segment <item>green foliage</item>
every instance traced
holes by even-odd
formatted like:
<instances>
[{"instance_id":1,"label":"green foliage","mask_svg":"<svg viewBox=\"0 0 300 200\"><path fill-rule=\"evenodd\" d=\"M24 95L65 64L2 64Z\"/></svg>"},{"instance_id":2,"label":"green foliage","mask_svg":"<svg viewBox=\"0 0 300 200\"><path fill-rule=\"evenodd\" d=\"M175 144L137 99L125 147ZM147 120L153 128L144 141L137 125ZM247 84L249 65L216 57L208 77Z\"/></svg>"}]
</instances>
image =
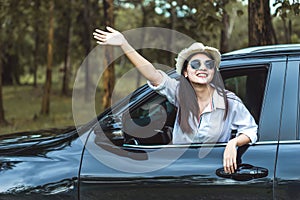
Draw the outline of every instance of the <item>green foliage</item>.
<instances>
[{"instance_id":1,"label":"green foliage","mask_svg":"<svg viewBox=\"0 0 300 200\"><path fill-rule=\"evenodd\" d=\"M282 19L274 17L273 19L273 23L277 38L279 44L283 44L286 43L286 37L285 39L287 32L286 34L285 26L284 28L285 23ZM292 34L291 32L291 43L300 43L300 23L299 16L292 16L288 19L291 21Z\"/></svg>"},{"instance_id":2,"label":"green foliage","mask_svg":"<svg viewBox=\"0 0 300 200\"><path fill-rule=\"evenodd\" d=\"M300 6L299 0L295 0L291 1L287 0L276 0L274 4L273 5L274 8L276 8L274 13L273 16L273 22L275 29L275 30L277 37L278 43L285 43L289 42L294 43L299 43L300 41L299 35L300 33L300 24L299 20Z\"/></svg>"},{"instance_id":3,"label":"green foliage","mask_svg":"<svg viewBox=\"0 0 300 200\"><path fill-rule=\"evenodd\" d=\"M293 0L292 2L289 0L276 0L274 4L273 3L273 7L277 7L276 8L274 15L275 16L279 16L283 18L290 18L292 16L299 16L300 12L300 5L299 0Z\"/></svg>"},{"instance_id":4,"label":"green foliage","mask_svg":"<svg viewBox=\"0 0 300 200\"><path fill-rule=\"evenodd\" d=\"M247 5L237 0L232 1L224 0L212 0L208 1L188 0L182 0L178 1L168 0L151 1L145 0L138 1L134 0L119 0L115 2L115 27L122 31L144 26L154 26L172 28L193 38L198 41L201 41L209 45L219 47L221 26L222 28L221 17L225 9L229 13L231 22L230 49L237 49L247 46L247 9ZM38 62L38 67L44 68L46 64L48 16L48 1L32 0L23 1L15 0L2 0L0 17L1 27L1 42L4 67L5 79L10 79L10 83L18 83L21 75L30 75L33 71L35 43L35 37L39 35ZM96 45L91 36L84 28L83 11L84 6L81 0L73 0L68 2L56 0L55 7L54 66L61 66L64 60L66 45L66 29L68 21L71 20L72 24L71 51L71 62L75 71L85 57L84 36L89 34L90 40L92 47ZM274 22L275 28L279 34L278 38L280 43L281 37L281 32L280 18L287 17L292 20L293 33L292 34L293 42L297 41L298 32L299 26L297 18L299 15L299 1L276 0L274 5L276 9ZM89 27L92 32L97 27L104 28L103 9L101 1L93 0L88 1L89 15ZM144 56L151 57L155 61L159 58L154 51L148 53ZM161 62L168 63L166 60Z\"/></svg>"},{"instance_id":5,"label":"green foliage","mask_svg":"<svg viewBox=\"0 0 300 200\"><path fill-rule=\"evenodd\" d=\"M248 20L248 10L247 5L242 4L241 2L235 2L237 3L230 4L228 5L227 10L230 16L231 25L230 28L230 37L229 42L230 46L229 48L230 50L234 50L247 47L248 45L248 23L244 23L249 21Z\"/></svg>"},{"instance_id":6,"label":"green foliage","mask_svg":"<svg viewBox=\"0 0 300 200\"><path fill-rule=\"evenodd\" d=\"M147 0L115 0L115 28L121 31L128 30L145 26L170 28L176 30L208 45L220 48L220 33L223 27L222 20L223 13L227 12L230 18L230 26L229 49L233 50L248 46L248 20L247 1L235 0L211 0L207 1L191 0L157 0L153 1ZM25 84L29 85L33 83L34 63L37 63L38 84L43 84L47 59L48 21L49 2L38 0L0 0L0 61L3 65L3 78L7 85ZM78 69L86 56L86 44L90 44L92 48L96 46L91 34L95 28L105 29L104 22L102 1L96 0L88 0L86 5L80 0L73 0L65 1L55 0L55 17L53 75L53 80L57 94L62 81L62 74L61 69L63 65L67 46L67 25L71 21L71 46L70 57L72 69L70 86L73 85L74 78ZM9 130L23 130L20 124L36 129L29 124L35 124L37 128L42 126L32 120L38 112L40 107L40 101L33 101L32 97L40 98L41 94L40 90L26 86L22 87L10 86L5 88L4 95L7 118L15 127ZM291 26L290 40L294 43L300 43L299 1L276 0L273 6L276 8L273 18L273 23L278 42L283 44L286 40L285 28L290 20ZM53 105L52 114L46 121L56 121L50 125L60 126L55 122L72 120L70 116L70 100L61 99L54 95L51 99ZM143 49L142 54L154 63L160 63L169 66L174 66L174 56L168 52L160 51L156 49ZM134 67L124 56L115 61L117 78L121 78ZM88 25L84 18L84 7L88 7ZM67 108L66 115L56 116L63 107ZM27 122L18 122L19 116L28 116ZM150 38L141 36L141 42L151 42ZM56 107L55 101L62 103L62 108ZM120 89L122 97L129 91ZM101 86L98 92L102 93ZM35 108L29 106L35 104ZM19 107L26 109L15 109ZM158 41L164 43L168 41ZM31 111L26 111L27 107Z\"/></svg>"}]
</instances>

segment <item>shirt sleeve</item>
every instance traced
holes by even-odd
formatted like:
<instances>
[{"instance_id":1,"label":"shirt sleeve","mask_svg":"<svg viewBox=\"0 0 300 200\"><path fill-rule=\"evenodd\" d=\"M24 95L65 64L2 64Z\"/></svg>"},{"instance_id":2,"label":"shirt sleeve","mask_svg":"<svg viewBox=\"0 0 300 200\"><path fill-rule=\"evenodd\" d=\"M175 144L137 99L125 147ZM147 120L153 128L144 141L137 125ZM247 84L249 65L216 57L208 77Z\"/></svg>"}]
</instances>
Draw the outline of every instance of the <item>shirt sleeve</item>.
<instances>
[{"instance_id":1,"label":"shirt sleeve","mask_svg":"<svg viewBox=\"0 0 300 200\"><path fill-rule=\"evenodd\" d=\"M246 135L250 138L251 142L251 143L255 143L257 140L257 133L258 127L253 117L245 106L241 101L235 100L234 106L232 123L232 130L237 130L237 136L241 134L245 134Z\"/></svg>"},{"instance_id":2,"label":"shirt sleeve","mask_svg":"<svg viewBox=\"0 0 300 200\"><path fill-rule=\"evenodd\" d=\"M166 97L171 104L176 105L176 99L175 97L177 93L177 90L179 82L175 79L170 77L164 72L160 70L157 70L162 74L163 78L162 82L158 85L156 86L152 85L150 81L147 81L148 84L150 88L154 90L161 95Z\"/></svg>"}]
</instances>

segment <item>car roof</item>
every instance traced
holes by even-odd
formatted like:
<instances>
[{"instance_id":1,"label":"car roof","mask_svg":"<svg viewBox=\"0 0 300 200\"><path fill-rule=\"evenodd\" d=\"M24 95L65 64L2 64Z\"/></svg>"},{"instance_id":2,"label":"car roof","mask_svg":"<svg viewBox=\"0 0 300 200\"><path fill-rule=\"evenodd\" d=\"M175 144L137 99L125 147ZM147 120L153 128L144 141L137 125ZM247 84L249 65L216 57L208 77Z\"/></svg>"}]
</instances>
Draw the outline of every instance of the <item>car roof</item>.
<instances>
[{"instance_id":1,"label":"car roof","mask_svg":"<svg viewBox=\"0 0 300 200\"><path fill-rule=\"evenodd\" d=\"M271 45L259 46L249 47L237 50L232 51L227 53L223 53L222 56L222 61L233 59L246 58L256 57L260 57L268 55L272 56L281 55L300 55L300 44L278 44L276 45ZM174 68L167 73L173 77L177 77L178 75L175 70Z\"/></svg>"},{"instance_id":2,"label":"car roof","mask_svg":"<svg viewBox=\"0 0 300 200\"><path fill-rule=\"evenodd\" d=\"M245 48L243 49L237 50L222 54L222 59L225 58L235 57L239 56L244 57L242 56L264 55L268 54L273 55L278 54L282 55L283 54L295 54L295 53L299 54L300 52L300 44L279 44L281 45L276 45L258 46Z\"/></svg>"}]
</instances>

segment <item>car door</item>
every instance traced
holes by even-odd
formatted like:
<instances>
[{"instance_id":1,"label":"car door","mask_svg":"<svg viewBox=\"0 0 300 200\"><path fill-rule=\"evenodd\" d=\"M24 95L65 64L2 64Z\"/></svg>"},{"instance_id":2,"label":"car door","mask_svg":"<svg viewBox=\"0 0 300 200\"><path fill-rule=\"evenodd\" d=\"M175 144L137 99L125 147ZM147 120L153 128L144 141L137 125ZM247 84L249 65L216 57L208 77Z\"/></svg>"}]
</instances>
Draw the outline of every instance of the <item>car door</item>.
<instances>
[{"instance_id":1,"label":"car door","mask_svg":"<svg viewBox=\"0 0 300 200\"><path fill-rule=\"evenodd\" d=\"M299 105L300 99L299 92L300 56L298 55L292 55L294 56L289 56L285 83L284 97L282 110L280 132L280 138L279 145L278 158L276 170L276 180L275 195L276 199L300 199L300 189L299 191L300 183L300 159L299 155L300 149L299 127L300 115Z\"/></svg>"},{"instance_id":2,"label":"car door","mask_svg":"<svg viewBox=\"0 0 300 200\"><path fill-rule=\"evenodd\" d=\"M128 109L129 114L134 118L128 122L120 120L122 113L114 112L109 123L115 124L107 127L115 127L111 130L103 130L103 126L96 128L91 132L84 151L80 174L79 193L80 199L199 199L267 199L273 198L274 172L278 140L281 106L283 94L284 76L286 67L285 56L277 59L264 58L253 61L248 59L244 60L225 61L222 70L222 74L226 85L240 95L244 95L242 98L248 108L255 117L259 126L259 139L257 143L242 147L238 149L238 161L241 167L238 173L232 175L224 174L222 170L223 153L227 143L209 144L190 144L174 145L167 142L168 138L168 132L162 124L173 125L168 121L174 110L169 108L169 104L164 98L154 94L135 103L133 107ZM132 122L145 121L152 119L158 128L153 127L151 138L158 142L161 136L161 142L157 144L148 141L146 137L128 137L123 129L117 126L131 126ZM113 138L121 139L117 137L106 137L111 133L118 135L126 135L120 140L125 142L118 146L119 142L113 142ZM257 98L253 98L253 94L260 98L262 102L256 102ZM143 131L139 129L141 136ZM163 134L157 138L157 134ZM141 117L136 116L139 112Z\"/></svg>"}]
</instances>

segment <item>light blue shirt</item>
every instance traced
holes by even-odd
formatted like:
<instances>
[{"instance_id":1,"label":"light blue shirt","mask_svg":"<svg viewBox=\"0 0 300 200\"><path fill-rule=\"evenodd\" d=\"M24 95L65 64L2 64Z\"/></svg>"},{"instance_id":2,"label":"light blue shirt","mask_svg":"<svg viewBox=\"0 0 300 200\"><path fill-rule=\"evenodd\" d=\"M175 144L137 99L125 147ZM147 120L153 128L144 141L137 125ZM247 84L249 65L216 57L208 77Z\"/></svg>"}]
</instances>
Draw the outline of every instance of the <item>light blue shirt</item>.
<instances>
[{"instance_id":1,"label":"light blue shirt","mask_svg":"<svg viewBox=\"0 0 300 200\"><path fill-rule=\"evenodd\" d=\"M173 144L200 143L205 143L228 142L231 137L231 131L236 129L238 135L243 133L249 137L252 143L257 142L257 125L253 117L242 102L234 93L230 92L227 93L228 105L228 111L226 119L224 120L225 107L224 98L218 94L216 90L214 90L212 100L203 111L200 117L194 116L190 113L189 119L188 119L193 131L192 133L183 133L180 127L178 119L178 111L174 126L173 133ZM175 96L178 95L179 81L170 77L162 71L159 72L163 75L163 80L161 84L157 86L153 86L148 80L148 84L151 88L167 98L170 102L177 107L181 107Z\"/></svg>"}]
</instances>

